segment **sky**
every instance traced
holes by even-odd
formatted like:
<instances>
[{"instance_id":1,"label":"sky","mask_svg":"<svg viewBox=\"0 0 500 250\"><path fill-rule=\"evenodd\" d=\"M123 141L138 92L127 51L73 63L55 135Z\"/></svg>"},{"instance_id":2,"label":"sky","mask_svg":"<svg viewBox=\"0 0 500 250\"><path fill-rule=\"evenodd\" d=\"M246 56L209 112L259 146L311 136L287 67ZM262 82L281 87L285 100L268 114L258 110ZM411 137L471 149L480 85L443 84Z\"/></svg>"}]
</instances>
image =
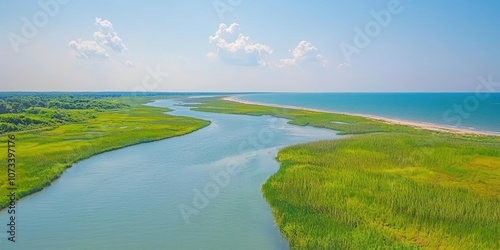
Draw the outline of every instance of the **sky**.
<instances>
[{"instance_id":1,"label":"sky","mask_svg":"<svg viewBox=\"0 0 500 250\"><path fill-rule=\"evenodd\" d=\"M500 80L500 1L426 0L318 0L314 1L270 0L174 0L169 1L85 0L0 0L0 91L79 91L206 92L413 92L473 92L482 84L480 79Z\"/></svg>"}]
</instances>

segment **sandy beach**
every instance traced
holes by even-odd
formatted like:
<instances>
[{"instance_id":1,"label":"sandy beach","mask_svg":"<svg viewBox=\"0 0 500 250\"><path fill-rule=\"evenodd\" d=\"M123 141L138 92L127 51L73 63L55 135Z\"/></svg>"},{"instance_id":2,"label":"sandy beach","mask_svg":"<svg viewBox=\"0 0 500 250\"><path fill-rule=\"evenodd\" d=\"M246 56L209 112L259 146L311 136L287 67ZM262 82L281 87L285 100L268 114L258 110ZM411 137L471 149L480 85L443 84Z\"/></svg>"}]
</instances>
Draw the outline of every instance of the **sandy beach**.
<instances>
[{"instance_id":1,"label":"sandy beach","mask_svg":"<svg viewBox=\"0 0 500 250\"><path fill-rule=\"evenodd\" d=\"M458 134L467 135L473 135L500 136L500 133L473 130L442 125L420 122L401 120L382 117L371 115L360 114L340 112L335 112L323 110L306 108L294 106L285 105L269 104L249 101L241 100L234 96L227 97L223 98L223 100L246 104L260 105L267 106L284 108L304 110L327 113L342 114L363 117L374 120L384 122L389 124L409 126L418 129L420 129Z\"/></svg>"}]
</instances>

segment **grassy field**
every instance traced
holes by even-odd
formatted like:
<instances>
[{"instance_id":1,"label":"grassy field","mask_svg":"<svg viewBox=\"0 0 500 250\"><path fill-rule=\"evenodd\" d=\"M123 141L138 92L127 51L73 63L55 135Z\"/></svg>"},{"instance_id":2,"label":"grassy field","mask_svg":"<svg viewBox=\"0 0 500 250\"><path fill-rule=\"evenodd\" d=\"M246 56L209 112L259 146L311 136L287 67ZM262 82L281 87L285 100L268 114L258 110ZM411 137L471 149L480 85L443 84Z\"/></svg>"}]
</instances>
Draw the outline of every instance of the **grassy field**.
<instances>
[{"instance_id":1,"label":"grassy field","mask_svg":"<svg viewBox=\"0 0 500 250\"><path fill-rule=\"evenodd\" d=\"M500 249L500 137L458 135L419 130L403 126L390 125L359 117L233 103L214 99L206 99L195 109L200 111L257 115L272 115L289 119L292 124L329 128L340 131L344 134L357 134L338 140L317 142L291 146L280 151L277 158L281 165L280 170L263 185L262 191L273 210L273 214L282 234L287 238L292 249Z\"/></svg>"},{"instance_id":2,"label":"grassy field","mask_svg":"<svg viewBox=\"0 0 500 250\"><path fill-rule=\"evenodd\" d=\"M140 143L153 141L189 133L206 126L210 122L188 117L178 117L164 114L168 109L143 106L150 98L121 98L119 102L124 102L129 107L114 109L96 113L94 118L68 124L47 127L26 131L10 133L16 135L16 184L18 197L22 197L41 190L60 176L66 168L79 161L100 153ZM7 134L3 134L0 139L0 143L5 150L0 156L0 162L5 163L0 165L0 208L4 208L8 202L7 191Z\"/></svg>"}]
</instances>

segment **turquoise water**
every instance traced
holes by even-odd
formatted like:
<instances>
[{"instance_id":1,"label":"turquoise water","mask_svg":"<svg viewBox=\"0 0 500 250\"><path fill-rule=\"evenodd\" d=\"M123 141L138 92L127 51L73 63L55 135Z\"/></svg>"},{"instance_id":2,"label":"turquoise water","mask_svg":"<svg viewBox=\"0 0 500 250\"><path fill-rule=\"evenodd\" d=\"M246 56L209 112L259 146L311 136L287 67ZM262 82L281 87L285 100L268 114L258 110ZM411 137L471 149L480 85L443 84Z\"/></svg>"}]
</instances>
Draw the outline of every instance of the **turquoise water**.
<instances>
[{"instance_id":1,"label":"turquoise water","mask_svg":"<svg viewBox=\"0 0 500 250\"><path fill-rule=\"evenodd\" d=\"M286 124L286 120L265 116L261 117L194 112L183 107L173 106L174 102L169 100L156 101L153 106L170 107L176 110L171 114L198 117L213 122L210 126L190 134L155 142L137 145L95 156L76 164L45 190L20 200L17 211L17 243L7 242L5 233L0 233L0 249L65 249L182 249L288 249L288 244L280 235L273 221L271 211L261 194L260 187L279 167L274 158L278 149L286 145L329 138L339 138L332 131L307 127L299 127ZM0 228L2 232L6 229L7 215L4 210L0 215ZM184 208L185 214L181 212L180 207Z\"/></svg>"},{"instance_id":2,"label":"turquoise water","mask_svg":"<svg viewBox=\"0 0 500 250\"><path fill-rule=\"evenodd\" d=\"M239 95L238 99L273 104L297 106L331 111L362 114L366 114L411 121L417 121L449 126L485 131L490 131L500 133L500 93L376 93L289 93L285 94L259 94Z\"/></svg>"}]
</instances>

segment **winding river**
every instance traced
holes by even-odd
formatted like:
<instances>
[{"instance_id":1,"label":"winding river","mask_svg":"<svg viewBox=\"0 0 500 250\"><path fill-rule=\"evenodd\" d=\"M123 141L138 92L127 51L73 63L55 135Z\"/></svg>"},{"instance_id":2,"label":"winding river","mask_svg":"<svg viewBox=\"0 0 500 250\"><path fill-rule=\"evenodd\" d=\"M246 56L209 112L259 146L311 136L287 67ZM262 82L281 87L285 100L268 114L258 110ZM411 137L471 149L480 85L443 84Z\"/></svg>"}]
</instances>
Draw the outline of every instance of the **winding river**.
<instances>
[{"instance_id":1,"label":"winding river","mask_svg":"<svg viewBox=\"0 0 500 250\"><path fill-rule=\"evenodd\" d=\"M287 145L323 139L339 138L334 132L329 130L295 126L286 124L286 120L267 116L257 117L197 112L175 105L177 100L159 100L147 105L174 108L170 114L195 117L212 121L210 126L187 135L133 146L101 154L80 162L69 169L47 189L19 201L17 213L17 243L7 242L3 225L0 234L0 249L149 249L288 249L288 244L281 236L273 220L271 210L262 195L260 187L279 167L275 159L278 150ZM2 224L8 220L4 209L0 214Z\"/></svg>"}]
</instances>

